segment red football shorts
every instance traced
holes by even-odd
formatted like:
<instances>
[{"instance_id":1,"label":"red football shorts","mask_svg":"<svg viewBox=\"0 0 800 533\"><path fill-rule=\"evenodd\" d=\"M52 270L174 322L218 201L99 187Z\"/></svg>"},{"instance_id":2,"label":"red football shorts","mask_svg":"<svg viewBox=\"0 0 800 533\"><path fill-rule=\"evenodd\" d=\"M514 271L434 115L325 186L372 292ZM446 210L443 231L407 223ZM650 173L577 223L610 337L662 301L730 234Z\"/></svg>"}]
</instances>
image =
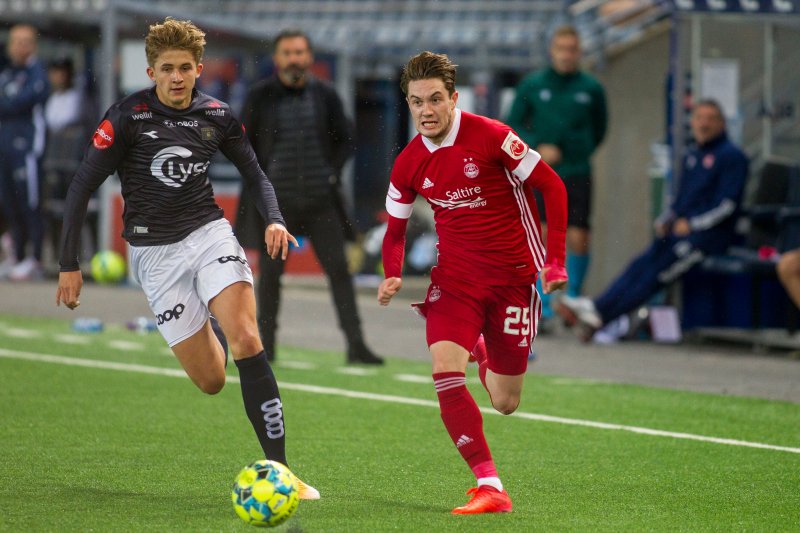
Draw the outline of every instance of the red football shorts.
<instances>
[{"instance_id":1,"label":"red football shorts","mask_svg":"<svg viewBox=\"0 0 800 533\"><path fill-rule=\"evenodd\" d=\"M541 310L538 294L532 285L516 286L487 286L453 280L434 269L432 280L424 303L415 306L426 320L426 336L428 346L440 341L451 341L471 352L482 332L484 336L488 355L488 368L498 375L517 375L525 373L530 350L536 335L536 330Z\"/></svg>"}]
</instances>

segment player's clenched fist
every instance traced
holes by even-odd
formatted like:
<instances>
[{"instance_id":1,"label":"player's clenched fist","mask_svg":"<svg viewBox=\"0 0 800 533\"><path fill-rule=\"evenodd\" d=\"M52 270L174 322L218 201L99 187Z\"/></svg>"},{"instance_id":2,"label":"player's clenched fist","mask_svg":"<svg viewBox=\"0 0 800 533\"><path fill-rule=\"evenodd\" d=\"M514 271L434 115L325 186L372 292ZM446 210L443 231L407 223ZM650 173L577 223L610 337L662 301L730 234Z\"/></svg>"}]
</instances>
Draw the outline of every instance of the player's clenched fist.
<instances>
[{"instance_id":1,"label":"player's clenched fist","mask_svg":"<svg viewBox=\"0 0 800 533\"><path fill-rule=\"evenodd\" d=\"M72 310L80 305L79 298L83 282L80 270L71 272L59 272L59 280L56 297L56 303L58 307L63 302L65 306Z\"/></svg>"},{"instance_id":2,"label":"player's clenched fist","mask_svg":"<svg viewBox=\"0 0 800 533\"><path fill-rule=\"evenodd\" d=\"M380 305L387 306L392 298L402 287L402 279L398 277L391 277L383 280L378 289L378 301Z\"/></svg>"},{"instance_id":3,"label":"player's clenched fist","mask_svg":"<svg viewBox=\"0 0 800 533\"><path fill-rule=\"evenodd\" d=\"M267 252L272 259L276 259L279 254L282 260L286 260L288 256L289 246L289 242L293 243L295 247L299 247L298 241L287 230L282 224L274 223L268 226L265 232L265 243L267 248Z\"/></svg>"},{"instance_id":4,"label":"player's clenched fist","mask_svg":"<svg viewBox=\"0 0 800 533\"><path fill-rule=\"evenodd\" d=\"M556 264L546 264L540 273L544 293L549 294L557 290L563 289L568 284L568 278L566 270L563 266Z\"/></svg>"}]
</instances>

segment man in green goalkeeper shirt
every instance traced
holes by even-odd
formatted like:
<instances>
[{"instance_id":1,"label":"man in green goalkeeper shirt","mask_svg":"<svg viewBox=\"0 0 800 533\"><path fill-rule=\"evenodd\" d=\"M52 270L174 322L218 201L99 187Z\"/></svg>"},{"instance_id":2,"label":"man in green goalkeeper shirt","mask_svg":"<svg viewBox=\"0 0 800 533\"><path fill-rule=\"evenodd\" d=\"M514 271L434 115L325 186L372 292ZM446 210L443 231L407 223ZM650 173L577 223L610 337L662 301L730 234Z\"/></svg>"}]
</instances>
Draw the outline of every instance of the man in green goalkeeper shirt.
<instances>
[{"instance_id":1,"label":"man in green goalkeeper shirt","mask_svg":"<svg viewBox=\"0 0 800 533\"><path fill-rule=\"evenodd\" d=\"M569 296L578 296L589 265L591 182L590 157L606 135L607 111L604 89L595 78L579 69L581 55L580 40L577 31L572 26L563 26L554 31L549 50L551 65L524 78L516 89L516 95L506 123L513 128L530 147L536 150L564 181L568 196L567 256L566 266L569 280L567 291ZM549 303L550 296L537 287L542 297L542 321L540 332L547 332L546 322L554 316ZM538 208L542 221L542 230L546 232L546 211L541 196L537 195Z\"/></svg>"}]
</instances>

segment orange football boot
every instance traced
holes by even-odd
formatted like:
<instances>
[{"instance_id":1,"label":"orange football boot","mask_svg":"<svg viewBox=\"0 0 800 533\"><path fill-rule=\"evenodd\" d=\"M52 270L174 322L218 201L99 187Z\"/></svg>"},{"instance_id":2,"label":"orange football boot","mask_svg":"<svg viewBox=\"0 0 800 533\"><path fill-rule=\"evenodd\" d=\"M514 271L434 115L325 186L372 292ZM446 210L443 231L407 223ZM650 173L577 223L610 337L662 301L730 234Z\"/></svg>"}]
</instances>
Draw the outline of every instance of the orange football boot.
<instances>
[{"instance_id":1,"label":"orange football boot","mask_svg":"<svg viewBox=\"0 0 800 533\"><path fill-rule=\"evenodd\" d=\"M297 477L298 491L298 495L299 499L304 500L316 500L320 499L320 494L318 490L311 486L305 483Z\"/></svg>"},{"instance_id":2,"label":"orange football boot","mask_svg":"<svg viewBox=\"0 0 800 533\"><path fill-rule=\"evenodd\" d=\"M494 487L484 486L468 489L466 495L472 495L472 499L463 506L453 509L452 514L478 514L487 513L512 512L512 503L510 498L505 490L498 492Z\"/></svg>"}]
</instances>

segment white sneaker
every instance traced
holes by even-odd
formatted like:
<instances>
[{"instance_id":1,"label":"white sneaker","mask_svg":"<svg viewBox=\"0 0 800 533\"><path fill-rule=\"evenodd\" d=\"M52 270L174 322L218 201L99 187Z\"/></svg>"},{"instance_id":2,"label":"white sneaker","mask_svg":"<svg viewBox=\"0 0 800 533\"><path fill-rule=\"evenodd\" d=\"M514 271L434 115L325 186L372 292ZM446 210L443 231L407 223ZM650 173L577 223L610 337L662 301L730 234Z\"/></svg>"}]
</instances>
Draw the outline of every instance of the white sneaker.
<instances>
[{"instance_id":1,"label":"white sneaker","mask_svg":"<svg viewBox=\"0 0 800 533\"><path fill-rule=\"evenodd\" d=\"M631 322L628 315L621 315L621 316L613 320L594 333L592 340L594 343L607 345L616 343L631 331Z\"/></svg>"},{"instance_id":2,"label":"white sneaker","mask_svg":"<svg viewBox=\"0 0 800 533\"><path fill-rule=\"evenodd\" d=\"M557 311L569 326L573 326L578 322L595 330L602 328L603 322L592 300L584 297L572 297L565 295L558 300Z\"/></svg>"},{"instance_id":3,"label":"white sneaker","mask_svg":"<svg viewBox=\"0 0 800 533\"><path fill-rule=\"evenodd\" d=\"M14 281L21 281L40 280L44 277L43 273L43 269L40 263L32 257L29 257L18 263L11 269L8 278Z\"/></svg>"}]
</instances>

